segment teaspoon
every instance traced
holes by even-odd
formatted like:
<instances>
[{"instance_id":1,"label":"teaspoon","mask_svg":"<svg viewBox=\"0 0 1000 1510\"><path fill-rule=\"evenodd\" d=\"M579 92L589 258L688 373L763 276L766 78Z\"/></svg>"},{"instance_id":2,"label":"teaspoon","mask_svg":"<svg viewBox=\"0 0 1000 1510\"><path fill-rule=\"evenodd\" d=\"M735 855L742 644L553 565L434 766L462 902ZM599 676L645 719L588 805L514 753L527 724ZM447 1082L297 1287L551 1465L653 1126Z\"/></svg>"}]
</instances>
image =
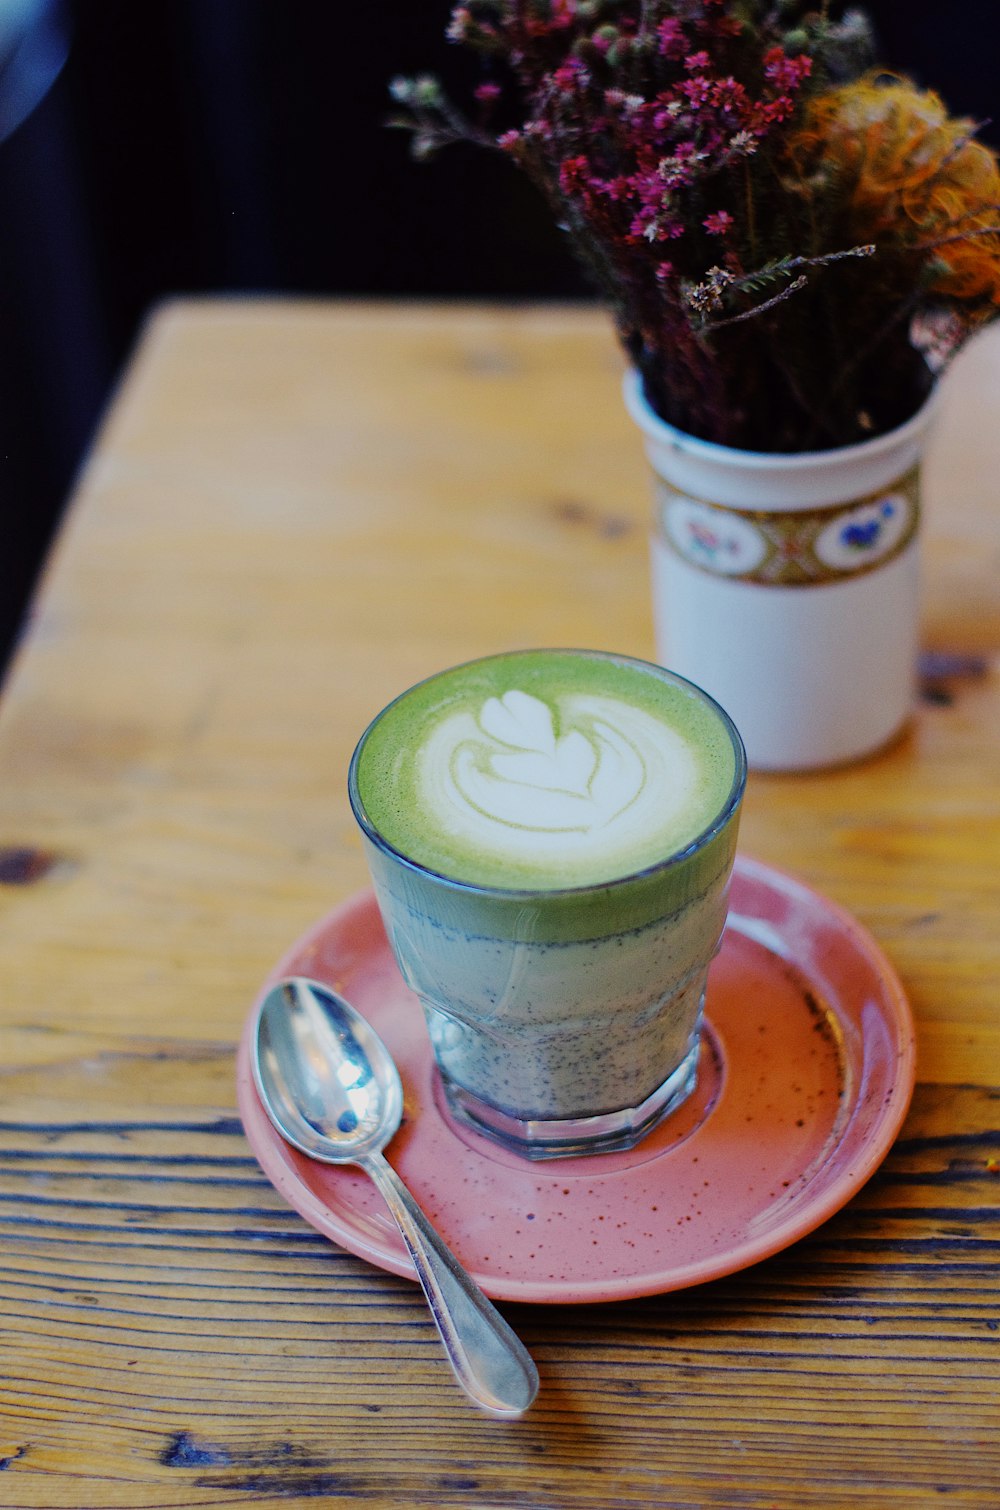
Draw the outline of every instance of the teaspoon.
<instances>
[{"instance_id":1,"label":"teaspoon","mask_svg":"<svg viewBox=\"0 0 1000 1510\"><path fill-rule=\"evenodd\" d=\"M265 1112L284 1140L321 1163L357 1165L370 1176L385 1200L401 1232L457 1380L473 1401L495 1415L512 1416L526 1411L538 1391L538 1371L525 1347L444 1243L381 1151L400 1126L404 1099L398 1071L385 1044L365 1018L329 987L302 977L290 977L268 991L259 1006L251 1056L255 1083Z\"/></svg>"}]
</instances>

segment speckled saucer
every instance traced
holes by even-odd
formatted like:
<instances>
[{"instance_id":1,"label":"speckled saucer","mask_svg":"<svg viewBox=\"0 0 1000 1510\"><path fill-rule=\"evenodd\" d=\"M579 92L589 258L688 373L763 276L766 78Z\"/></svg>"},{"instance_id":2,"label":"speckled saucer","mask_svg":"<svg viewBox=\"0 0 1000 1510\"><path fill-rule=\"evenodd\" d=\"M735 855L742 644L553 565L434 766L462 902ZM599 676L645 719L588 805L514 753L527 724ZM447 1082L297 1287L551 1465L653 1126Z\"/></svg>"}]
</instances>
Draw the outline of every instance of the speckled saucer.
<instances>
[{"instance_id":1,"label":"speckled saucer","mask_svg":"<svg viewBox=\"0 0 1000 1510\"><path fill-rule=\"evenodd\" d=\"M896 1136L909 1104L915 1073L913 1026L906 998L893 970L869 934L845 912L794 878L741 856L734 874L729 927L710 975L705 1033L696 1093L637 1148L624 1153L530 1163L454 1123L445 1109L419 1005L397 974L372 893L366 892L342 905L294 946L264 984L296 972L328 982L368 1016L394 1053L405 1088L405 1120L387 1155L462 1262L494 1299L537 1303L600 1302L670 1291L729 1274L788 1246L837 1211L872 1175ZM416 1277L399 1235L370 1180L358 1170L317 1165L283 1143L261 1109L249 1067L250 1014L238 1053L238 1101L248 1141L275 1189L315 1228L349 1251L395 1274Z\"/></svg>"}]
</instances>

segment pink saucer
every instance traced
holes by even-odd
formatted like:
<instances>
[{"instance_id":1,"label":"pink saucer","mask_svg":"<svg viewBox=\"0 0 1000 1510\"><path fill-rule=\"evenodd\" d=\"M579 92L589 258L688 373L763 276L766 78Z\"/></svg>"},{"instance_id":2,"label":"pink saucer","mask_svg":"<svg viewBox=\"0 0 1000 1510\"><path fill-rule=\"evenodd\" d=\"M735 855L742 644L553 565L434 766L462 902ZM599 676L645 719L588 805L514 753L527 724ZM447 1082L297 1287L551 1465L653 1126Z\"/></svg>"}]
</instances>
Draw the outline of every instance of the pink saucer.
<instances>
[{"instance_id":1,"label":"pink saucer","mask_svg":"<svg viewBox=\"0 0 1000 1510\"><path fill-rule=\"evenodd\" d=\"M789 875L741 857L734 873L729 928L711 972L698 1088L692 1097L637 1148L626 1153L530 1163L452 1122L444 1107L419 1004L398 975L372 894L366 891L338 908L291 949L264 986L288 974L312 975L341 992L372 1021L396 1057L405 1090L405 1119L387 1154L438 1229L487 1294L498 1300L541 1303L602 1302L668 1291L727 1275L778 1251L819 1226L863 1185L885 1156L907 1112L915 1074L913 1023L902 985L870 935L847 913ZM315 1164L284 1143L262 1111L249 1068L250 1015L238 1052L238 1102L248 1142L276 1190L314 1227L352 1253L398 1275L416 1277L399 1235L370 1180L358 1170Z\"/></svg>"}]
</instances>

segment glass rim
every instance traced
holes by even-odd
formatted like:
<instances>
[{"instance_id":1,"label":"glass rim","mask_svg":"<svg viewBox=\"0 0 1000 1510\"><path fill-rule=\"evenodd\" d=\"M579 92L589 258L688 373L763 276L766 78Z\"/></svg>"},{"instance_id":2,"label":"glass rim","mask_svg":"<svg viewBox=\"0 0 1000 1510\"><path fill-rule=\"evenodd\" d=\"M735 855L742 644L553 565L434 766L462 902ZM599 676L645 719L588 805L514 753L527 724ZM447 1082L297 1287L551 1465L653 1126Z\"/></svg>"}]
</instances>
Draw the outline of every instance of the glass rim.
<instances>
[{"instance_id":1,"label":"glass rim","mask_svg":"<svg viewBox=\"0 0 1000 1510\"><path fill-rule=\"evenodd\" d=\"M528 647L472 658L430 674L399 693L371 719L355 746L348 769L348 796L354 816L365 837L381 852L421 876L462 893L503 901L515 901L541 897L557 900L592 895L650 879L674 869L704 849L726 828L739 806L745 792L748 770L746 751L740 733L726 710L705 690L679 673L650 661L624 653L568 647ZM393 845L377 828L367 812L358 789L358 769L362 751L371 731L396 705L414 691L443 676L481 663L537 653L567 655L630 664L692 691L717 714L731 741L735 767L731 787L713 820L684 847L647 866L605 880L560 887L528 886L506 887L464 880L427 866Z\"/></svg>"}]
</instances>

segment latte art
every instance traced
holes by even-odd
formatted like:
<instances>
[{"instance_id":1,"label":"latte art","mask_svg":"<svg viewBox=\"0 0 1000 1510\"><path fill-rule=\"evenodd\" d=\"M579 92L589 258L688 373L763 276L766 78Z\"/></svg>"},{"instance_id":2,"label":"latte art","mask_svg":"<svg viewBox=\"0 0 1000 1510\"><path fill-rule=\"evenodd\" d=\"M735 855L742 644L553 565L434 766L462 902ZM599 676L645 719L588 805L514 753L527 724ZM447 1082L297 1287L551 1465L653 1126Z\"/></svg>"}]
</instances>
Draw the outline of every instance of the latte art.
<instances>
[{"instance_id":1,"label":"latte art","mask_svg":"<svg viewBox=\"0 0 1000 1510\"><path fill-rule=\"evenodd\" d=\"M536 811L539 793L561 794L576 804L594 803L601 799L592 787L601 762L600 730L592 740L575 727L557 737L551 711L544 702L515 688L499 697L488 698L478 718L479 728L502 749L490 755L482 744L469 743L458 750L456 757L456 784L472 805L501 822L512 822L547 830L591 826L593 817L581 812L571 812L561 819L556 811ZM485 754L497 806L491 806L488 793L480 793L478 802L465 783L475 784ZM514 799L514 812L510 813L510 798Z\"/></svg>"},{"instance_id":2,"label":"latte art","mask_svg":"<svg viewBox=\"0 0 1000 1510\"><path fill-rule=\"evenodd\" d=\"M694 759L681 738L643 710L610 697L575 693L552 698L552 704L514 687L485 701L477 712L458 711L443 720L428 738L418 757L417 792L425 813L458 841L524 864L532 857L548 865L604 862L613 868L651 828L662 831L688 801L697 776Z\"/></svg>"},{"instance_id":3,"label":"latte art","mask_svg":"<svg viewBox=\"0 0 1000 1510\"><path fill-rule=\"evenodd\" d=\"M568 889L615 880L662 863L697 839L725 803L735 774L733 739L718 714L696 690L653 667L597 653L541 651L510 653L450 669L412 689L380 715L361 742L354 767L358 798L384 839L408 859L455 880L508 889Z\"/></svg>"}]
</instances>

